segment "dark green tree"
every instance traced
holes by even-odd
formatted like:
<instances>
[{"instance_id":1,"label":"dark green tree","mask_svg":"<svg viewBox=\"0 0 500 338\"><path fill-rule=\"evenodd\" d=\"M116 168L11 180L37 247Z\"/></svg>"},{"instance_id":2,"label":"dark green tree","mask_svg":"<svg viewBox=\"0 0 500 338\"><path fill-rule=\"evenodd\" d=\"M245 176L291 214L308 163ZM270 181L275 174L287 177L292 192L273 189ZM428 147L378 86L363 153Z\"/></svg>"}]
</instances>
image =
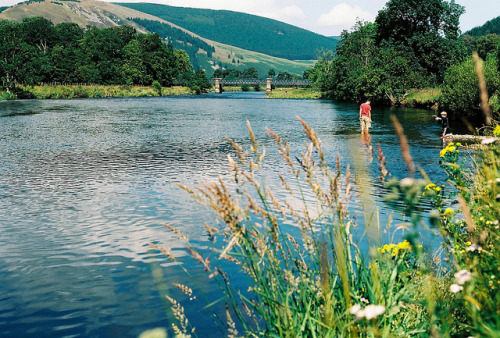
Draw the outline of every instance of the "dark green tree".
<instances>
[{"instance_id":1,"label":"dark green tree","mask_svg":"<svg viewBox=\"0 0 500 338\"><path fill-rule=\"evenodd\" d=\"M139 41L134 39L129 42L123 49L124 61L122 67L123 78L127 84L144 84L146 77L146 68L143 62L143 60Z\"/></svg>"},{"instance_id":2,"label":"dark green tree","mask_svg":"<svg viewBox=\"0 0 500 338\"><path fill-rule=\"evenodd\" d=\"M388 41L392 45L409 47L422 67L431 75L435 75L438 81L442 80L445 70L451 65L466 57L463 53L464 47L459 39L460 32L459 27L459 18L464 12L464 7L457 4L453 1L449 2L442 0L390 0L378 14L375 21L377 28L376 42Z\"/></svg>"},{"instance_id":3,"label":"dark green tree","mask_svg":"<svg viewBox=\"0 0 500 338\"><path fill-rule=\"evenodd\" d=\"M250 68L245 69L242 74L242 78L254 79L258 79L259 77L258 71L254 67L250 67Z\"/></svg>"},{"instance_id":4,"label":"dark green tree","mask_svg":"<svg viewBox=\"0 0 500 338\"><path fill-rule=\"evenodd\" d=\"M499 45L500 45L500 35L494 34L489 34L485 36L478 37L475 42L476 48L476 50L479 56L480 57L484 60L487 58L488 54L492 53L496 53Z\"/></svg>"}]
</instances>

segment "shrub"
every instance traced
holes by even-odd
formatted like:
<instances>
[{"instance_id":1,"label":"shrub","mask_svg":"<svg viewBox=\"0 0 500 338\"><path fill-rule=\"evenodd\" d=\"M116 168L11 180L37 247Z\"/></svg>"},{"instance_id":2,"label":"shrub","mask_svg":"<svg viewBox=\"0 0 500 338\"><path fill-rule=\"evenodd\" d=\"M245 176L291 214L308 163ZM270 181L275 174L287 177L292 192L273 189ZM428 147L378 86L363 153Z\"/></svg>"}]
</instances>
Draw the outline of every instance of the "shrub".
<instances>
[{"instance_id":1,"label":"shrub","mask_svg":"<svg viewBox=\"0 0 500 338\"><path fill-rule=\"evenodd\" d=\"M465 61L457 65L451 66L445 74L442 95L440 104L447 109L466 115L471 115L480 111L480 98L478 86L478 81L474 66L474 60L470 58ZM484 75L488 93L494 93L498 90L500 82L500 76L497 67L497 60L493 57L489 57L484 64Z\"/></svg>"}]
</instances>

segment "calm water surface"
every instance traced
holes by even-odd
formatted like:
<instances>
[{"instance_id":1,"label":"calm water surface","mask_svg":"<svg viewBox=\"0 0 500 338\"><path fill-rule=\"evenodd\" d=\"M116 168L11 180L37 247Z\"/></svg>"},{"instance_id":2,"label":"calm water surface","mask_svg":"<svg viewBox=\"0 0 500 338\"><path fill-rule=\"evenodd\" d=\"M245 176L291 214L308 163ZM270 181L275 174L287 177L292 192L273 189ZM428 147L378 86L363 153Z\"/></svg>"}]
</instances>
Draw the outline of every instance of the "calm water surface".
<instances>
[{"instance_id":1,"label":"calm water surface","mask_svg":"<svg viewBox=\"0 0 500 338\"><path fill-rule=\"evenodd\" d=\"M358 105L333 103L329 101L271 100L259 93L227 93L197 97L62 100L0 102L0 337L53 337L74 336L97 337L133 337L145 330L157 327L170 327L168 306L162 297L168 293L181 300L183 296L173 289L172 282L190 283L180 269L148 246L149 241L172 247L177 256L184 256L184 244L162 226L167 223L181 228L202 252L208 242L201 225L213 221L213 216L194 202L176 186L178 181L191 187L227 174L227 154L233 154L225 136L248 145L247 119L251 122L255 134L268 153L265 164L269 169L271 187L277 184L271 173L285 170L281 160L264 128L268 127L288 141L296 153L303 148L305 137L295 116L300 116L316 130L332 163L339 152L344 167L355 156L366 156L359 134ZM390 114L396 114L405 129L414 159L434 181L445 178L438 165L441 143L439 136L440 128L427 110L375 108L373 114L372 145L380 142L392 174L399 177L407 175L390 119ZM208 316L198 310L204 303L188 305L186 311L200 336L219 336ZM376 152L369 173L375 188L374 197L381 207L385 207L379 196ZM201 272L193 276L203 284L207 277ZM208 283L204 288L208 295L214 286ZM234 285L245 282L234 278ZM380 211L385 218L390 211Z\"/></svg>"}]
</instances>

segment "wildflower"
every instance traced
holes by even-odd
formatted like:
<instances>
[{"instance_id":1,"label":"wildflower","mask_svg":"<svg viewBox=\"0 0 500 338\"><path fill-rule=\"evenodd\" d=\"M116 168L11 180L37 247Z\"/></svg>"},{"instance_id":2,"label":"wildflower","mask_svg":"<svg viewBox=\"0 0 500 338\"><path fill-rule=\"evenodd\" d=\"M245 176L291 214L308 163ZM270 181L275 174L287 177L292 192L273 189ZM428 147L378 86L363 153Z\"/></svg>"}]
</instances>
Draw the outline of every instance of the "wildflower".
<instances>
[{"instance_id":1,"label":"wildflower","mask_svg":"<svg viewBox=\"0 0 500 338\"><path fill-rule=\"evenodd\" d=\"M500 136L500 125L497 125L494 130L493 133L495 136Z\"/></svg>"},{"instance_id":2,"label":"wildflower","mask_svg":"<svg viewBox=\"0 0 500 338\"><path fill-rule=\"evenodd\" d=\"M481 251L481 247L476 244L471 244L470 246L466 248L466 251L471 252L473 252L477 250L477 251Z\"/></svg>"},{"instance_id":3,"label":"wildflower","mask_svg":"<svg viewBox=\"0 0 500 338\"><path fill-rule=\"evenodd\" d=\"M400 182L401 187L404 188L411 187L414 183L414 179L410 178L403 178Z\"/></svg>"},{"instance_id":4,"label":"wildflower","mask_svg":"<svg viewBox=\"0 0 500 338\"><path fill-rule=\"evenodd\" d=\"M456 293L464 289L463 288L461 285L453 284L450 286L450 290L452 293Z\"/></svg>"},{"instance_id":5,"label":"wildflower","mask_svg":"<svg viewBox=\"0 0 500 338\"><path fill-rule=\"evenodd\" d=\"M434 188L435 186L436 188L436 184L432 183L429 184L425 186L425 190L430 190Z\"/></svg>"},{"instance_id":6,"label":"wildflower","mask_svg":"<svg viewBox=\"0 0 500 338\"><path fill-rule=\"evenodd\" d=\"M356 315L361 309L361 305L359 304L357 304L351 307L349 312L351 313L349 314Z\"/></svg>"},{"instance_id":7,"label":"wildflower","mask_svg":"<svg viewBox=\"0 0 500 338\"><path fill-rule=\"evenodd\" d=\"M472 279L472 277L471 273L464 269L465 270L461 270L454 275L457 280L458 284L462 285L466 282Z\"/></svg>"},{"instance_id":8,"label":"wildflower","mask_svg":"<svg viewBox=\"0 0 500 338\"><path fill-rule=\"evenodd\" d=\"M444 215L451 215L453 213L453 209L449 208L447 208L446 210L445 208Z\"/></svg>"},{"instance_id":9,"label":"wildflower","mask_svg":"<svg viewBox=\"0 0 500 338\"><path fill-rule=\"evenodd\" d=\"M357 304L352 307L351 306L350 312L351 314L356 316L357 319L360 319L365 318L369 320L373 319L384 313L386 309L385 306L381 305L369 305L362 309L361 310L361 305Z\"/></svg>"},{"instance_id":10,"label":"wildflower","mask_svg":"<svg viewBox=\"0 0 500 338\"><path fill-rule=\"evenodd\" d=\"M356 315L357 318L364 318L369 319L367 320L373 319L384 313L386 309L383 305L369 305L364 308L364 309L359 311Z\"/></svg>"}]
</instances>

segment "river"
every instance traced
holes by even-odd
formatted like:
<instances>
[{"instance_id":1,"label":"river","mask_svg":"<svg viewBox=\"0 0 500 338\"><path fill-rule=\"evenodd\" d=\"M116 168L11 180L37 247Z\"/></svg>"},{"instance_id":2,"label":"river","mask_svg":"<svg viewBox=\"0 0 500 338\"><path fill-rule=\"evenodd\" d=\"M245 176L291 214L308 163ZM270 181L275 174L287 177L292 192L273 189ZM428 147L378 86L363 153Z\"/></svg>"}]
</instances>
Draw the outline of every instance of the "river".
<instances>
[{"instance_id":1,"label":"river","mask_svg":"<svg viewBox=\"0 0 500 338\"><path fill-rule=\"evenodd\" d=\"M202 227L204 223L214 221L211 213L197 204L174 183L194 186L227 175L227 154L234 154L225 136L245 145L250 144L245 121L249 120L260 144L268 149L265 163L271 173L285 170L282 161L265 129L267 127L289 141L294 152L303 149L305 137L296 116L300 116L315 129L322 141L331 165L339 152L344 169L357 151L365 152L359 134L358 105L318 100L271 100L261 93L226 93L189 97L173 97L102 99L0 101L0 337L135 337L145 330L157 327L169 328L169 306L162 295L175 293L170 283L187 281L182 270L147 244L153 242L172 248L175 256L185 256L184 244L162 225L167 223L180 228L201 252L206 251L207 237ZM403 126L415 161L434 181L444 181L444 174L438 165L441 148L440 129L429 110L374 108L371 142L374 147L380 142L393 177L406 177L407 172L390 117L394 113ZM197 305L186 305L186 312L200 336L218 336L208 315ZM377 185L378 167L375 151L368 173ZM378 195L374 195L384 219L391 211ZM207 284L204 288L209 298L215 286ZM235 277L232 283L245 285L244 279ZM202 283L203 271L192 275ZM276 180L269 178L269 185L276 184ZM396 216L394 221L403 220L403 216Z\"/></svg>"}]
</instances>

